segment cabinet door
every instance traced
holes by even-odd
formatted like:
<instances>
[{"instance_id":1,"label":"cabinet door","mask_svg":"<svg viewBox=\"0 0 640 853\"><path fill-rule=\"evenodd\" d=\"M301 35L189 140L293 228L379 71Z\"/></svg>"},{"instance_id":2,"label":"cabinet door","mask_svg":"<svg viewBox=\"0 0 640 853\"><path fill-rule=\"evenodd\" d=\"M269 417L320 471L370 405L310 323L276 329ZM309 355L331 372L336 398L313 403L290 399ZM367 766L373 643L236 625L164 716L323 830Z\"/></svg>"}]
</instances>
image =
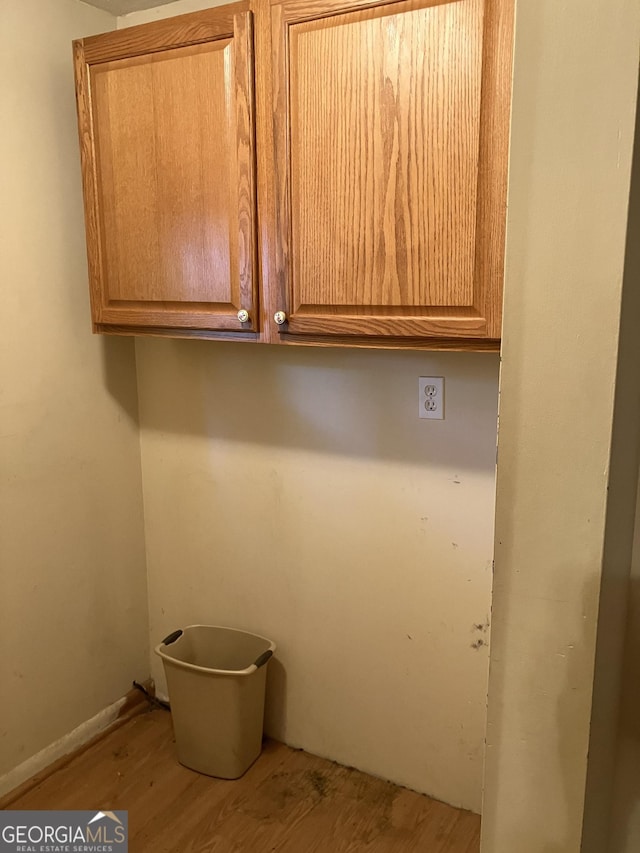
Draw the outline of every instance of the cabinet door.
<instances>
[{"instance_id":1,"label":"cabinet door","mask_svg":"<svg viewBox=\"0 0 640 853\"><path fill-rule=\"evenodd\" d=\"M277 0L272 4L274 147L276 203L276 269L281 309L286 312L285 335L471 339L500 337L510 82L511 0L410 0L403 2Z\"/></svg>"},{"instance_id":2,"label":"cabinet door","mask_svg":"<svg viewBox=\"0 0 640 853\"><path fill-rule=\"evenodd\" d=\"M181 329L250 331L256 328L257 300L252 18L247 4L242 3L85 39L74 44L93 316L95 327L167 327ZM238 314L243 308L249 316L243 323Z\"/></svg>"}]
</instances>

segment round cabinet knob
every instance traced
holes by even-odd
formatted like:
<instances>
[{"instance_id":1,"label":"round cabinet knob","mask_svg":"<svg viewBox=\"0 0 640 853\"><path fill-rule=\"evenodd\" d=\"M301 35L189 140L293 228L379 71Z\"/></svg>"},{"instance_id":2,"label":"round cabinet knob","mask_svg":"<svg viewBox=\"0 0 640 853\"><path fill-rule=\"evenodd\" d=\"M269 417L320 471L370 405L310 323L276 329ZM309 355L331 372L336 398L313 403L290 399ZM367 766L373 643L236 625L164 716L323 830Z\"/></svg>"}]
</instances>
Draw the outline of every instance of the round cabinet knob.
<instances>
[{"instance_id":1,"label":"round cabinet knob","mask_svg":"<svg viewBox=\"0 0 640 853\"><path fill-rule=\"evenodd\" d=\"M237 314L237 318L240 323L244 323L248 322L249 318L249 314L247 310L243 309L240 309Z\"/></svg>"},{"instance_id":2,"label":"round cabinet knob","mask_svg":"<svg viewBox=\"0 0 640 853\"><path fill-rule=\"evenodd\" d=\"M274 315L274 320L277 325L283 325L287 319L285 311L277 311Z\"/></svg>"}]
</instances>

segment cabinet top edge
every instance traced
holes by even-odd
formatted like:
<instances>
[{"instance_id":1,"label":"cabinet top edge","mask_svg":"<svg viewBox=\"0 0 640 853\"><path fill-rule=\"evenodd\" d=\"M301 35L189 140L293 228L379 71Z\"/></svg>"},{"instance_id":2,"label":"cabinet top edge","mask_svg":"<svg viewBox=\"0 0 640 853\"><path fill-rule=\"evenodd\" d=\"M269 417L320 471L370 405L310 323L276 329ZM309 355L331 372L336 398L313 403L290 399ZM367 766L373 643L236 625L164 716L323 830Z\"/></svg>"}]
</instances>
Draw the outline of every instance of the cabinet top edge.
<instances>
[{"instance_id":1,"label":"cabinet top edge","mask_svg":"<svg viewBox=\"0 0 640 853\"><path fill-rule=\"evenodd\" d=\"M239 0L237 2L150 22L135 25L75 40L73 44L75 49L81 48L84 54L84 61L88 64L92 64L206 42L232 36L234 32L234 17L251 11L250 0Z\"/></svg>"}]
</instances>

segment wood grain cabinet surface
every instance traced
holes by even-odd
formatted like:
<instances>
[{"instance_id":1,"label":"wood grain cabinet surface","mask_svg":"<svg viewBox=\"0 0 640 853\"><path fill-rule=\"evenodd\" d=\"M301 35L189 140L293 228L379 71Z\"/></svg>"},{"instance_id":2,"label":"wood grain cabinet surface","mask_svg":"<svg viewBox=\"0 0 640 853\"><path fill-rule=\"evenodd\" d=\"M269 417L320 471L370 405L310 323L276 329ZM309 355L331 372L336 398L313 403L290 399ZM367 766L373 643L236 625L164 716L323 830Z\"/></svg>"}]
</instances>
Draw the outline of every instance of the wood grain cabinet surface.
<instances>
[{"instance_id":1,"label":"wood grain cabinet surface","mask_svg":"<svg viewBox=\"0 0 640 853\"><path fill-rule=\"evenodd\" d=\"M77 88L93 319L98 331L110 326L240 331L257 329L257 290L253 38L252 13L245 2L190 16L94 37L75 43ZM237 314L244 309L250 319L240 324Z\"/></svg>"},{"instance_id":2,"label":"wood grain cabinet surface","mask_svg":"<svg viewBox=\"0 0 640 853\"><path fill-rule=\"evenodd\" d=\"M252 0L85 39L74 44L93 322L95 331L245 339L268 342L495 350L500 344L513 17L512 0Z\"/></svg>"}]
</instances>

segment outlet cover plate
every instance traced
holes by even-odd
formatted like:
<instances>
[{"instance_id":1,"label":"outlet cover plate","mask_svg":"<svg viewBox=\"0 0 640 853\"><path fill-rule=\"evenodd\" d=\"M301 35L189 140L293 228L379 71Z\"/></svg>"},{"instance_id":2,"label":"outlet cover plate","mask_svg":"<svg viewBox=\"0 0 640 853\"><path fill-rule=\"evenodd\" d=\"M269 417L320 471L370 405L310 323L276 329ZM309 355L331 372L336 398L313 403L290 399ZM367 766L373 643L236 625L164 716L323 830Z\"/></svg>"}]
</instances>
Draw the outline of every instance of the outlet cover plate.
<instances>
[{"instance_id":1,"label":"outlet cover plate","mask_svg":"<svg viewBox=\"0 0 640 853\"><path fill-rule=\"evenodd\" d=\"M444 419L444 377L419 377L419 418L424 419Z\"/></svg>"}]
</instances>

